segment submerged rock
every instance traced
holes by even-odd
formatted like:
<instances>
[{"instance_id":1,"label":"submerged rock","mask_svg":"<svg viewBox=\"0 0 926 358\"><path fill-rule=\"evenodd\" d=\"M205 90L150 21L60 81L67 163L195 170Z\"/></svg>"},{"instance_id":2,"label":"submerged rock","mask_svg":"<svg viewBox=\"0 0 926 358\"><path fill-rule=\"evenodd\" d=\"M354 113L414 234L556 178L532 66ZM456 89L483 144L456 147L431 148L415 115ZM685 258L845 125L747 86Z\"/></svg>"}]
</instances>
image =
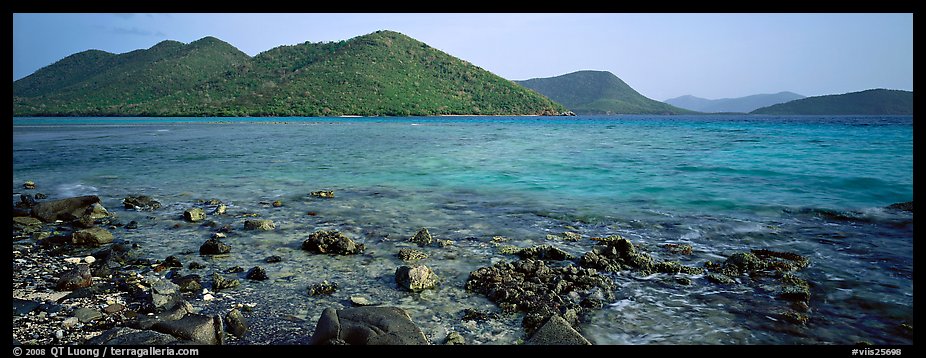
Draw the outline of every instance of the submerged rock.
<instances>
[{"instance_id":1,"label":"submerged rock","mask_svg":"<svg viewBox=\"0 0 926 358\"><path fill-rule=\"evenodd\" d=\"M217 292L218 291L233 288L239 286L240 284L239 280L235 279L228 279L223 276L219 274L214 272L212 275L213 282L212 285L212 290Z\"/></svg>"},{"instance_id":2,"label":"submerged rock","mask_svg":"<svg viewBox=\"0 0 926 358\"><path fill-rule=\"evenodd\" d=\"M248 329L247 323L240 311L236 308L237 309L233 309L226 314L224 321L226 331L238 338L242 338Z\"/></svg>"},{"instance_id":3,"label":"submerged rock","mask_svg":"<svg viewBox=\"0 0 926 358\"><path fill-rule=\"evenodd\" d=\"M465 341L464 337L457 332L455 331L450 331L447 335L444 341L445 346L446 345L465 345Z\"/></svg>"},{"instance_id":4,"label":"submerged rock","mask_svg":"<svg viewBox=\"0 0 926 358\"><path fill-rule=\"evenodd\" d=\"M269 278L265 270L259 266L255 266L247 272L246 277L248 279L261 281L266 280Z\"/></svg>"},{"instance_id":5,"label":"submerged rock","mask_svg":"<svg viewBox=\"0 0 926 358\"><path fill-rule=\"evenodd\" d=\"M334 198L335 196L333 191L315 191L310 193L311 196L321 198Z\"/></svg>"},{"instance_id":6,"label":"submerged rock","mask_svg":"<svg viewBox=\"0 0 926 358\"><path fill-rule=\"evenodd\" d=\"M64 272L59 278L55 287L60 291L72 291L81 288L90 286L92 283L92 278L90 268L88 264L79 264L74 268Z\"/></svg>"},{"instance_id":7,"label":"submerged rock","mask_svg":"<svg viewBox=\"0 0 926 358\"><path fill-rule=\"evenodd\" d=\"M271 220L262 219L260 220L245 220L244 225L244 230L258 230L269 231L274 229L276 224Z\"/></svg>"},{"instance_id":8,"label":"submerged rock","mask_svg":"<svg viewBox=\"0 0 926 358\"><path fill-rule=\"evenodd\" d=\"M409 239L409 241L415 243L420 246L430 245L433 241L432 237L427 228L421 228L414 236Z\"/></svg>"},{"instance_id":9,"label":"submerged rock","mask_svg":"<svg viewBox=\"0 0 926 358\"><path fill-rule=\"evenodd\" d=\"M273 207L282 207L283 205L281 200L275 200L272 204Z\"/></svg>"},{"instance_id":10,"label":"submerged rock","mask_svg":"<svg viewBox=\"0 0 926 358\"><path fill-rule=\"evenodd\" d=\"M32 190L36 189L37 186L36 186L35 182L31 181L25 181L23 184L23 188L25 189Z\"/></svg>"},{"instance_id":11,"label":"submerged rock","mask_svg":"<svg viewBox=\"0 0 926 358\"><path fill-rule=\"evenodd\" d=\"M200 250L200 255L217 255L226 254L231 251L231 247L228 245L216 239L212 238L205 242L201 245Z\"/></svg>"},{"instance_id":12,"label":"submerged rock","mask_svg":"<svg viewBox=\"0 0 926 358\"><path fill-rule=\"evenodd\" d=\"M396 269L395 276L396 282L400 288L414 292L418 292L428 288L432 288L438 283L438 278L434 272L428 267L424 265L417 265L415 266L401 266Z\"/></svg>"},{"instance_id":13,"label":"submerged rock","mask_svg":"<svg viewBox=\"0 0 926 358\"><path fill-rule=\"evenodd\" d=\"M668 243L663 245L664 248L673 254L690 255L692 254L693 248L691 245L685 244L678 244Z\"/></svg>"},{"instance_id":14,"label":"submerged rock","mask_svg":"<svg viewBox=\"0 0 926 358\"><path fill-rule=\"evenodd\" d=\"M429 256L422 251L414 249L406 248L402 248L404 249L400 249L397 255L401 260L406 261L415 261L427 258Z\"/></svg>"},{"instance_id":15,"label":"submerged rock","mask_svg":"<svg viewBox=\"0 0 926 358\"><path fill-rule=\"evenodd\" d=\"M308 289L308 294L311 296L326 295L331 294L336 291L337 287L337 283L330 283L326 280L322 282L314 284Z\"/></svg>"},{"instance_id":16,"label":"submerged rock","mask_svg":"<svg viewBox=\"0 0 926 358\"><path fill-rule=\"evenodd\" d=\"M263 260L267 263L277 263L282 261L282 257L281 257L277 255L273 255L268 257Z\"/></svg>"},{"instance_id":17,"label":"submerged rock","mask_svg":"<svg viewBox=\"0 0 926 358\"><path fill-rule=\"evenodd\" d=\"M192 208L184 211L183 215L185 220L189 222L196 222L201 221L205 219L205 214L203 208Z\"/></svg>"},{"instance_id":18,"label":"submerged rock","mask_svg":"<svg viewBox=\"0 0 926 358\"><path fill-rule=\"evenodd\" d=\"M429 342L422 331L411 320L409 315L402 308L392 307L355 307L339 310L327 307L322 313L309 343L314 345L329 344L373 345L427 345Z\"/></svg>"},{"instance_id":19,"label":"submerged rock","mask_svg":"<svg viewBox=\"0 0 926 358\"><path fill-rule=\"evenodd\" d=\"M890 209L902 211L913 212L913 201L908 201L910 202L897 203L887 206L888 209Z\"/></svg>"},{"instance_id":20,"label":"submerged rock","mask_svg":"<svg viewBox=\"0 0 926 358\"><path fill-rule=\"evenodd\" d=\"M147 210L147 211L159 209L161 207L161 203L155 200L148 196L144 195L140 195L134 196L126 196L123 201L124 208L129 209L133 209L137 211L142 211Z\"/></svg>"},{"instance_id":21,"label":"submerged rock","mask_svg":"<svg viewBox=\"0 0 926 358\"><path fill-rule=\"evenodd\" d=\"M40 219L45 222L53 222L57 220L68 221L74 220L86 214L89 208L90 212L94 211L94 204L100 203L100 198L94 195L90 195L36 203L32 208L32 215Z\"/></svg>"},{"instance_id":22,"label":"submerged rock","mask_svg":"<svg viewBox=\"0 0 926 358\"><path fill-rule=\"evenodd\" d=\"M307 240L302 243L302 249L312 252L325 254L340 255L349 255L361 253L364 249L364 244L357 244L352 240L341 233L337 231L325 231L323 230L312 233Z\"/></svg>"},{"instance_id":23,"label":"submerged rock","mask_svg":"<svg viewBox=\"0 0 926 358\"><path fill-rule=\"evenodd\" d=\"M523 259L550 260L560 261L565 260L570 260L574 258L573 256L560 249L557 248L550 245L540 245L529 248L519 250L516 254Z\"/></svg>"},{"instance_id":24,"label":"submerged rock","mask_svg":"<svg viewBox=\"0 0 926 358\"><path fill-rule=\"evenodd\" d=\"M201 276L194 274L179 277L176 276L171 279L179 288L181 292L200 292L203 288L201 282Z\"/></svg>"}]
</instances>

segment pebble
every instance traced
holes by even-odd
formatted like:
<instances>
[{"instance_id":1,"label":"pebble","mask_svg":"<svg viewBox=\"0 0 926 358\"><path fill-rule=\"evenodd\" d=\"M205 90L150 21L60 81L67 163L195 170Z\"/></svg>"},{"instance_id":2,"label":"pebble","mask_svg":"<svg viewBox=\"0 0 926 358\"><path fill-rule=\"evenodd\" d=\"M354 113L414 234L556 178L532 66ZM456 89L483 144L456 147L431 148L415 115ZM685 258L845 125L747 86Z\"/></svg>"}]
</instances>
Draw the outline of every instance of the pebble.
<instances>
[{"instance_id":1,"label":"pebble","mask_svg":"<svg viewBox=\"0 0 926 358\"><path fill-rule=\"evenodd\" d=\"M83 261L89 264L91 264L95 262L96 260L96 258L92 256L87 256L83 258Z\"/></svg>"},{"instance_id":2,"label":"pebble","mask_svg":"<svg viewBox=\"0 0 926 358\"><path fill-rule=\"evenodd\" d=\"M206 294L203 296L203 300L206 301L210 301L214 299L214 296L210 294Z\"/></svg>"},{"instance_id":3,"label":"pebble","mask_svg":"<svg viewBox=\"0 0 926 358\"><path fill-rule=\"evenodd\" d=\"M70 258L65 258L64 261L71 264L76 264L81 262L82 260L81 258L73 257L68 257Z\"/></svg>"},{"instance_id":4,"label":"pebble","mask_svg":"<svg viewBox=\"0 0 926 358\"><path fill-rule=\"evenodd\" d=\"M55 336L55 338L59 339L59 340L64 338L64 331L59 329L60 330L56 330L54 334Z\"/></svg>"},{"instance_id":5,"label":"pebble","mask_svg":"<svg viewBox=\"0 0 926 358\"><path fill-rule=\"evenodd\" d=\"M62 327L66 329L69 329L77 325L79 321L77 317L69 317L62 322Z\"/></svg>"},{"instance_id":6,"label":"pebble","mask_svg":"<svg viewBox=\"0 0 926 358\"><path fill-rule=\"evenodd\" d=\"M352 296L351 295L350 300L354 305L359 306L371 306L376 304L367 298L362 296Z\"/></svg>"}]
</instances>

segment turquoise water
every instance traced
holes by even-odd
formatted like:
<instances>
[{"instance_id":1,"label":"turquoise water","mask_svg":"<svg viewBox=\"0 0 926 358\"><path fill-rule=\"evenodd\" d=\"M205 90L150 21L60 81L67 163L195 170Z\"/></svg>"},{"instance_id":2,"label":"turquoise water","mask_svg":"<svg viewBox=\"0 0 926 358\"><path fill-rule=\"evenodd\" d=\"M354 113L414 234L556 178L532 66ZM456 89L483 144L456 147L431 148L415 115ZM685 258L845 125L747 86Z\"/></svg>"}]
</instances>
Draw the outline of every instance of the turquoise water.
<instances>
[{"instance_id":1,"label":"turquoise water","mask_svg":"<svg viewBox=\"0 0 926 358\"><path fill-rule=\"evenodd\" d=\"M620 299L594 316L583 331L598 343L765 343L911 343L898 326L912 323L912 215L882 210L889 204L913 200L912 117L726 116L616 116L560 118L512 117L373 118L15 118L13 129L13 192L18 193L24 180L34 180L50 198L94 194L124 219L142 218L143 233L119 232L125 239L151 243L148 249L156 259L196 249L210 231L192 225L171 230L181 212L200 198L218 198L231 204L230 212L254 212L278 222L278 231L228 238L250 248L222 262L207 262L218 269L234 263L253 266L265 254L285 254L290 260L268 269L278 286L291 290L280 299L290 303L272 314L303 316L307 323L270 323L293 329L255 335L251 342L298 343L301 330L311 330L323 304L344 305L343 301L304 297L307 284L331 269L360 290L372 285L384 301L415 308L418 320L437 337L443 329L457 329L466 337L484 343L510 343L518 340L517 323L495 327L460 327L459 312L465 307L494 307L487 300L461 290L469 271L508 257L497 254L488 241L494 235L508 236L516 246L547 243L544 235L574 228L587 237L618 233L649 248L655 256L697 265L756 247L799 252L814 261L805 273L814 286L811 320L806 327L789 327L759 312L774 311L776 303L743 287L726 290L705 283L682 289L648 278L618 276ZM399 261L390 255L423 225L437 237L457 243L426 262L446 280L439 290L413 297L395 290L388 281ZM360 271L343 259L310 268L305 263L326 260L301 253L297 244L316 228L339 228L373 248ZM142 215L121 210L121 198L136 193L151 195L167 205L159 213ZM693 255L678 259L658 250L663 243L686 243L696 247ZM557 243L577 255L589 250L594 242ZM328 201L309 198L307 192L334 189L338 198ZM240 299L267 300L260 291L243 289ZM262 203L280 199L287 203L280 209ZM183 262L199 259L197 254L187 253Z\"/></svg>"}]
</instances>

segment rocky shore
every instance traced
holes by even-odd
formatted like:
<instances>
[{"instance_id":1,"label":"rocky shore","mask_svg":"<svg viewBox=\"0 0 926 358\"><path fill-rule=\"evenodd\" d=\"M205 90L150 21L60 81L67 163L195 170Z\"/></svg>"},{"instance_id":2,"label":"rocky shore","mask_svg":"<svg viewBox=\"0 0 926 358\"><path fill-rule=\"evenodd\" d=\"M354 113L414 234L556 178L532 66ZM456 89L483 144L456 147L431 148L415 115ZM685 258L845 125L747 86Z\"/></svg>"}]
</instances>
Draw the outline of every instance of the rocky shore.
<instances>
[{"instance_id":1,"label":"rocky shore","mask_svg":"<svg viewBox=\"0 0 926 358\"><path fill-rule=\"evenodd\" d=\"M152 257L140 246L122 237L128 232L142 229L144 223L119 221L119 210L147 212L160 211L165 204L143 194L124 197L123 208L109 210L96 195L50 200L40 193L42 183L23 183L13 209L13 344L239 344L253 329L262 329L251 312L260 302L227 303L231 296L269 278L265 268L283 260L280 256L261 257L259 265L211 270L198 261L182 262L175 256ZM466 310L458 322L477 325L504 317L520 319L524 344L594 344L582 334L582 325L589 321L589 313L613 303L621 272L643 277L657 274L680 286L701 285L747 285L780 301L780 307L767 314L795 325L806 325L813 315L812 284L800 272L813 263L802 254L757 248L734 253L721 262L706 261L695 267L653 258L649 251L620 236L588 237L572 231L546 237L555 244L520 247L507 245L507 237L486 238L505 259L474 270L465 278L452 277L419 262L454 244L451 240L434 240L427 228L421 228L391 250L368 254L362 241L335 230L305 230L304 241L295 244L308 254L360 261L371 255L397 258L406 264L394 268L395 291L401 295L420 295L441 286L455 286L489 299L499 310ZM405 309L351 293L349 307L315 307L322 314L317 323L283 317L305 327L302 342L312 344L466 344L467 338L452 330L439 337L426 335ZM227 244L228 235L257 235L261 232L279 230L279 224L244 213L232 217L225 202L217 199L168 204L188 206L179 219L211 232L197 252L204 261L249 248ZM304 296L321 297L343 290L349 285L364 287L364 282L331 282L321 279L302 290ZM584 243L589 250L577 257L557 247L556 240ZM660 249L674 256L691 255L691 246L665 243ZM305 194L319 200L338 200L331 190ZM225 298L222 308L209 306ZM273 208L285 207L282 202L274 202ZM900 209L913 210L911 202Z\"/></svg>"}]
</instances>

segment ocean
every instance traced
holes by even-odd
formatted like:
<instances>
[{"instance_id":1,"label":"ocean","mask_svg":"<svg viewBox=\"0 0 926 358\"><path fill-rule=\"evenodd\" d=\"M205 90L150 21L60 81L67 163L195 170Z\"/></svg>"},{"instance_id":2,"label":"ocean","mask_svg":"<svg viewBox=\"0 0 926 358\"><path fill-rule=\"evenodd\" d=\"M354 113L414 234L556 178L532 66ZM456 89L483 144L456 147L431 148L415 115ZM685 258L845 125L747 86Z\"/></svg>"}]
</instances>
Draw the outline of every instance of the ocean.
<instances>
[{"instance_id":1,"label":"ocean","mask_svg":"<svg viewBox=\"0 0 926 358\"><path fill-rule=\"evenodd\" d=\"M146 256L162 260L169 255L206 264L205 272L260 265L268 271L270 281L248 281L215 301L192 303L203 312L224 312L235 303L257 303L250 315L252 330L239 344L303 344L324 307L348 307L351 295L364 295L378 302L403 307L434 342L453 329L475 344L513 344L525 339L518 314L478 323L460 320L464 308L497 311L494 302L463 288L470 271L517 257L501 254L491 238L503 235L513 247L552 244L578 257L596 244L587 238L619 234L656 258L702 267L706 261L721 262L734 253L758 249L794 252L810 258L810 265L799 273L811 286L807 324L786 323L778 314L789 306L766 288L745 281L722 286L692 274L690 284L680 284L669 274L612 273L616 299L587 316L579 330L596 344L912 344L913 304L913 213L885 209L887 205L913 200L913 120L911 116L779 116L701 115L695 116L255 118L13 118L13 203L18 202L23 182L31 179L51 199L93 194L122 221L138 220L139 230L113 229L116 239L137 243ZM437 239L453 241L451 246L426 248L430 257L422 261L442 279L438 288L414 294L396 289L393 273L402 262L394 254L423 226ZM215 258L199 257L198 249L212 229L182 222L182 211L214 197L228 204L229 215L209 219L238 228L226 240L233 248L230 256ZM368 247L362 256L337 257L311 254L300 249L300 242L319 229L337 229ZM122 198L138 194L150 195L164 205L153 213L123 210ZM277 229L266 232L241 231L244 213L275 221ZM307 287L323 280L337 282L339 289L331 296L308 296ZM583 241L558 241L547 238L565 231L579 232ZM691 255L680 255L664 249L665 244L691 244ZM333 189L335 199L318 199L308 193ZM266 264L264 257L281 255L282 263ZM283 207L268 205L278 199Z\"/></svg>"}]
</instances>

